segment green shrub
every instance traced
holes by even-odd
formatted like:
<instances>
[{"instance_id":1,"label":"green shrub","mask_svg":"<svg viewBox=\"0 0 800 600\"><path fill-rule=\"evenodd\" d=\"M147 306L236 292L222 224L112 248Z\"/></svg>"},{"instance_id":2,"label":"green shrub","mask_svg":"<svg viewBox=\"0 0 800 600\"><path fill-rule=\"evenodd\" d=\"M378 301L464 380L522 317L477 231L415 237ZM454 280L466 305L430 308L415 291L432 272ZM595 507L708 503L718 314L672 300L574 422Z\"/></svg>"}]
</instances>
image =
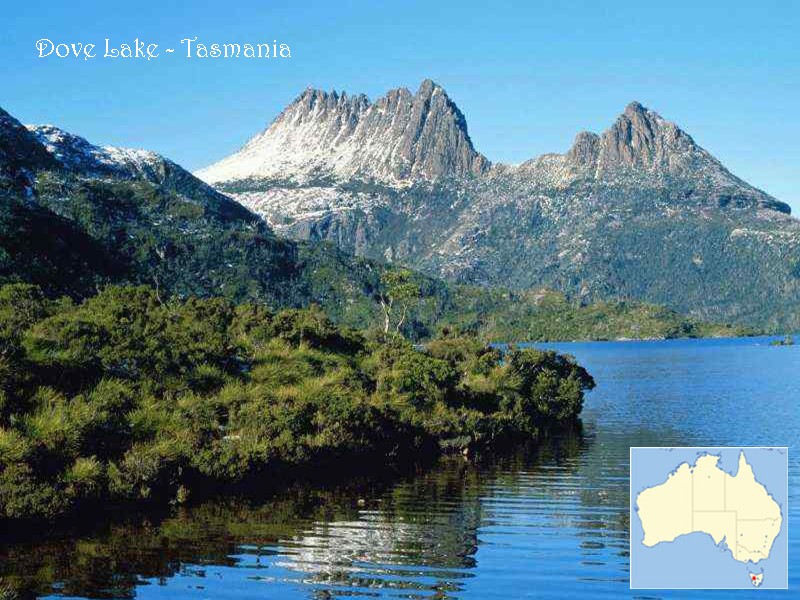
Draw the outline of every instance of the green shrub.
<instances>
[{"instance_id":1,"label":"green shrub","mask_svg":"<svg viewBox=\"0 0 800 600\"><path fill-rule=\"evenodd\" d=\"M20 283L0 286L0 355L7 356L15 353L20 342L21 333L48 315L55 307L54 303L47 300L39 287L33 285Z\"/></svg>"},{"instance_id":2,"label":"green shrub","mask_svg":"<svg viewBox=\"0 0 800 600\"><path fill-rule=\"evenodd\" d=\"M111 493L126 499L139 500L149 500L159 497L173 497L180 483L179 479L185 461L178 444L170 440L157 440L153 442L136 444L126 452L119 463L111 463L108 468L109 486Z\"/></svg>"},{"instance_id":3,"label":"green shrub","mask_svg":"<svg viewBox=\"0 0 800 600\"><path fill-rule=\"evenodd\" d=\"M380 370L378 374L377 389L380 394L385 394L391 401L420 410L429 410L436 402L446 400L454 391L459 379L458 373L452 364L417 351L408 344L395 343L395 345L379 350Z\"/></svg>"},{"instance_id":4,"label":"green shrub","mask_svg":"<svg viewBox=\"0 0 800 600\"><path fill-rule=\"evenodd\" d=\"M77 400L74 404L70 403L63 394L51 388L42 387L37 390L34 400L37 408L33 412L23 415L20 420L21 428L33 444L42 446L54 455L65 457L75 456L79 450L82 436L82 431L75 426L81 419L80 413L91 409L81 400Z\"/></svg>"},{"instance_id":5,"label":"green shrub","mask_svg":"<svg viewBox=\"0 0 800 600\"><path fill-rule=\"evenodd\" d=\"M543 351L532 349L510 351L506 357L505 367L498 375L498 388L502 398L501 409L522 432L536 433L538 425L552 420L559 421L577 417L582 407L583 391L594 387L594 379L570 357L550 351Z\"/></svg>"},{"instance_id":6,"label":"green shrub","mask_svg":"<svg viewBox=\"0 0 800 600\"><path fill-rule=\"evenodd\" d=\"M18 600L20 596L13 585L9 582L4 581L3 578L0 578L0 600Z\"/></svg>"},{"instance_id":7,"label":"green shrub","mask_svg":"<svg viewBox=\"0 0 800 600\"><path fill-rule=\"evenodd\" d=\"M356 354L364 349L364 339L359 333L347 328L337 327L331 321L318 307L313 306L309 309L297 310L284 310L275 315L271 322L271 332L272 336L286 341L296 347L305 345L315 348L325 348L338 352L349 354Z\"/></svg>"},{"instance_id":8,"label":"green shrub","mask_svg":"<svg viewBox=\"0 0 800 600\"><path fill-rule=\"evenodd\" d=\"M70 313L56 315L38 323L26 333L23 342L29 358L33 361L67 368L87 370L98 370L102 364L100 353L109 340L110 336L107 330L98 323L75 314Z\"/></svg>"},{"instance_id":9,"label":"green shrub","mask_svg":"<svg viewBox=\"0 0 800 600\"><path fill-rule=\"evenodd\" d=\"M83 499L99 497L104 487L104 476L105 474L103 465L95 456L77 458L73 464L65 473L63 477L63 481L66 486L66 492L72 499Z\"/></svg>"},{"instance_id":10,"label":"green shrub","mask_svg":"<svg viewBox=\"0 0 800 600\"><path fill-rule=\"evenodd\" d=\"M28 456L31 450L31 445L27 437L17 430L0 427L0 469L5 465L25 460Z\"/></svg>"},{"instance_id":11,"label":"green shrub","mask_svg":"<svg viewBox=\"0 0 800 600\"><path fill-rule=\"evenodd\" d=\"M67 507L67 498L59 489L50 483L39 480L31 467L24 463L12 463L4 467L0 473L0 514L10 519L51 518L63 512Z\"/></svg>"}]
</instances>

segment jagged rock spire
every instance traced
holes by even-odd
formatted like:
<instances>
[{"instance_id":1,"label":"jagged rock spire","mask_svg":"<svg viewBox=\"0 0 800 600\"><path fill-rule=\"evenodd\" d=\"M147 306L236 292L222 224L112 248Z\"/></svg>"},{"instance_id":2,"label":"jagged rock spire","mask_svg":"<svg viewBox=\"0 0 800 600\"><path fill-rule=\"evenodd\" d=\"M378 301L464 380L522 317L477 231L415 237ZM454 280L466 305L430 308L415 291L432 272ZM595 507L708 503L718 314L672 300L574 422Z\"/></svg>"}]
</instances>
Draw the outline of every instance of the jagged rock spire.
<instances>
[{"instance_id":1,"label":"jagged rock spire","mask_svg":"<svg viewBox=\"0 0 800 600\"><path fill-rule=\"evenodd\" d=\"M585 131L577 133L572 147L569 151L567 155L571 161L580 165L594 165L598 157L600 141L600 137L596 133Z\"/></svg>"},{"instance_id":2,"label":"jagged rock spire","mask_svg":"<svg viewBox=\"0 0 800 600\"><path fill-rule=\"evenodd\" d=\"M343 178L355 177L386 182L396 182L418 179L434 180L475 176L487 171L490 163L475 150L467 130L466 119L441 86L426 78L415 95L405 88L392 89L372 104L366 96L307 89L275 119L265 131L251 139L239 152L199 172L200 177L212 182L249 178L274 179L309 179L320 176Z\"/></svg>"}]
</instances>

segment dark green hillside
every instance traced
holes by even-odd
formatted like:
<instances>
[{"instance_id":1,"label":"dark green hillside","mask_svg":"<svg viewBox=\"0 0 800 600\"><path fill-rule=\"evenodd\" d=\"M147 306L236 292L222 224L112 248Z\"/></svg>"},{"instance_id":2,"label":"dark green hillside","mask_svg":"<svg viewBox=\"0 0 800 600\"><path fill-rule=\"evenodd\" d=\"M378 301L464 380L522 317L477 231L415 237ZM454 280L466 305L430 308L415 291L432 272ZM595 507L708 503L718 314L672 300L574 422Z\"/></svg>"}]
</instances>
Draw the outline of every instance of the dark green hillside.
<instances>
[{"instance_id":1,"label":"dark green hillside","mask_svg":"<svg viewBox=\"0 0 800 600\"><path fill-rule=\"evenodd\" d=\"M0 189L10 189L24 193L30 182L32 174L42 169L57 168L58 163L25 127L0 107Z\"/></svg>"},{"instance_id":2,"label":"dark green hillside","mask_svg":"<svg viewBox=\"0 0 800 600\"><path fill-rule=\"evenodd\" d=\"M0 192L0 282L25 281L37 284L50 294L65 293L80 296L93 293L99 285L116 280L125 274L124 265L104 247L72 221L58 216L46 208L20 198Z\"/></svg>"},{"instance_id":3,"label":"dark green hillside","mask_svg":"<svg viewBox=\"0 0 800 600\"><path fill-rule=\"evenodd\" d=\"M149 284L165 296L220 296L235 301L258 301L272 307L301 307L316 303L338 322L362 328L378 327L381 316L375 296L382 288L382 277L390 268L374 261L349 256L327 243L294 242L276 237L261 220L248 213L209 207L147 181L117 181L82 179L66 172L41 172L35 187L37 202L6 194L0 219L0 281L28 281L42 286L47 293L84 297L107 283ZM402 332L413 338L427 338L443 328L469 331L489 340L535 340L695 337L747 333L743 328L709 327L664 308L635 302L599 302L585 306L552 291L524 292L454 285L415 273L419 293L410 310Z\"/></svg>"},{"instance_id":4,"label":"dark green hillside","mask_svg":"<svg viewBox=\"0 0 800 600\"><path fill-rule=\"evenodd\" d=\"M600 301L586 304L571 300L559 292L544 290L524 292L464 286L456 286L451 305L442 317L442 322L456 330L474 332L482 338L495 341L609 340L622 339L664 339L694 337L723 337L753 335L756 331L747 327L705 323L683 315L662 306L632 301Z\"/></svg>"}]
</instances>

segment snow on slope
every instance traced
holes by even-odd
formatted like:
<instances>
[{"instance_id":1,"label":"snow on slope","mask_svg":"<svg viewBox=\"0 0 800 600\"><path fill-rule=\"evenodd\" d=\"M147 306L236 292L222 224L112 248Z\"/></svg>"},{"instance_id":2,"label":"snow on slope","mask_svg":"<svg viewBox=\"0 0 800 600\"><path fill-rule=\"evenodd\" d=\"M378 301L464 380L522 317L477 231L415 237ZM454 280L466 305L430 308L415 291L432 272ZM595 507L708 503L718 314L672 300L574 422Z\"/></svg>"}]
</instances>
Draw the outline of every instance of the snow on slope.
<instances>
[{"instance_id":1,"label":"snow on slope","mask_svg":"<svg viewBox=\"0 0 800 600\"><path fill-rule=\"evenodd\" d=\"M72 134L52 125L31 125L26 126L57 160L65 167L97 176L105 176L123 178L138 178L153 179L157 171L166 159L154 152L145 150L113 147L114 146L96 146L80 136Z\"/></svg>"}]
</instances>

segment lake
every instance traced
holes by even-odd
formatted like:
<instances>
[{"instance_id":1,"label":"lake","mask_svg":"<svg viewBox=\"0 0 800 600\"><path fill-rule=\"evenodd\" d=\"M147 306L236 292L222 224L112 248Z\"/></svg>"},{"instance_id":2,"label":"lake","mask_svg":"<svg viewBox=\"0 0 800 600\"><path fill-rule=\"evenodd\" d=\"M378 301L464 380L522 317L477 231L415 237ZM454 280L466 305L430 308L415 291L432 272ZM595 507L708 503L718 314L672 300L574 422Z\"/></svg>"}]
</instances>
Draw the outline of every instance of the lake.
<instances>
[{"instance_id":1,"label":"lake","mask_svg":"<svg viewBox=\"0 0 800 600\"><path fill-rule=\"evenodd\" d=\"M0 546L0 573L23 581L37 593L59 597L126 598L460 598L673 597L669 592L630 592L628 583L629 551L628 463L630 446L789 445L789 564L800 564L798 489L800 481L800 346L770 347L767 338L538 344L574 354L596 379L597 388L588 394L580 430L539 447L471 461L450 457L426 469L387 480L365 478L334 489L295 487L271 499L230 498L179 509L165 515L132 516L103 523L89 531L36 542ZM675 597L743 597L751 592L676 592ZM790 588L799 588L798 572L789 572ZM787 593L763 590L758 595L785 598Z\"/></svg>"}]
</instances>

